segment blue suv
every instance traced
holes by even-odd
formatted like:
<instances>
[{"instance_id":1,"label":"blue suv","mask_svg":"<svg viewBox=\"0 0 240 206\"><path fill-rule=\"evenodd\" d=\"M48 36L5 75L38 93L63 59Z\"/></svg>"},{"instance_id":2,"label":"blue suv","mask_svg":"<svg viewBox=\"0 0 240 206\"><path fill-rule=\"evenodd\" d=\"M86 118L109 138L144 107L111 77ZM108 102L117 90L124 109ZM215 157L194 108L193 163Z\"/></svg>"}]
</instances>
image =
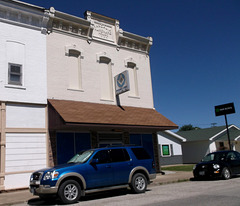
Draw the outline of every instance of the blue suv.
<instances>
[{"instance_id":1,"label":"blue suv","mask_svg":"<svg viewBox=\"0 0 240 206\"><path fill-rule=\"evenodd\" d=\"M155 165L152 159L143 147L133 146L124 146L122 147L112 147L92 149L77 154L65 164L49 168L38 170L31 175L30 182L30 192L38 196L43 199L57 195L63 203L69 204L77 202L80 198L80 197L90 193L103 191L130 187L134 193L144 193L151 179L156 178Z\"/></svg>"}]
</instances>

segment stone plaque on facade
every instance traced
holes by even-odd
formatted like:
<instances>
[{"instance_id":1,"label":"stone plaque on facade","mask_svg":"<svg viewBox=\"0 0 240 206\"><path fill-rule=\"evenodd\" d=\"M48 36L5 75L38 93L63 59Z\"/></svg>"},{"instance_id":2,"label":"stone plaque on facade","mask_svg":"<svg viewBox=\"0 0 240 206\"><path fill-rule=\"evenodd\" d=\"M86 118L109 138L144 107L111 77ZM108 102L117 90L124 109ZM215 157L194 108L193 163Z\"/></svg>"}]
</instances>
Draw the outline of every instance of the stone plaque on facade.
<instances>
[{"instance_id":1,"label":"stone plaque on facade","mask_svg":"<svg viewBox=\"0 0 240 206\"><path fill-rule=\"evenodd\" d=\"M93 28L94 26L93 33L93 37L100 39L103 39L109 41L114 42L114 26L112 25L97 21L98 20L94 20L93 23Z\"/></svg>"}]
</instances>

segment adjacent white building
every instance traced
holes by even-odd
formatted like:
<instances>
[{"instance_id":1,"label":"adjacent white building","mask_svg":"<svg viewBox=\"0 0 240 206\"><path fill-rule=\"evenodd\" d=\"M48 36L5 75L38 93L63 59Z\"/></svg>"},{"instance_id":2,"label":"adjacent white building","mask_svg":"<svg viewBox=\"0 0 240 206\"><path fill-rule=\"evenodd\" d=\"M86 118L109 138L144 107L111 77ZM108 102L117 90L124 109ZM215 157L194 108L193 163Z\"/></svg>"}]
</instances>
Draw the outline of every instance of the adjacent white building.
<instances>
[{"instance_id":1,"label":"adjacent white building","mask_svg":"<svg viewBox=\"0 0 240 206\"><path fill-rule=\"evenodd\" d=\"M168 130L164 131L158 132L158 139L160 155L160 162L161 166L165 165L182 164L183 162L182 142L186 142L186 139L180 136L175 133Z\"/></svg>"},{"instance_id":2,"label":"adjacent white building","mask_svg":"<svg viewBox=\"0 0 240 206\"><path fill-rule=\"evenodd\" d=\"M29 180L29 176L32 171L47 165L46 151L47 129L47 114L46 110L47 102L46 59L46 24L48 20L48 14L43 13L45 9L17 1L3 0L0 3L0 96L0 150L1 154L0 167L0 190L5 190L26 187Z\"/></svg>"}]
</instances>

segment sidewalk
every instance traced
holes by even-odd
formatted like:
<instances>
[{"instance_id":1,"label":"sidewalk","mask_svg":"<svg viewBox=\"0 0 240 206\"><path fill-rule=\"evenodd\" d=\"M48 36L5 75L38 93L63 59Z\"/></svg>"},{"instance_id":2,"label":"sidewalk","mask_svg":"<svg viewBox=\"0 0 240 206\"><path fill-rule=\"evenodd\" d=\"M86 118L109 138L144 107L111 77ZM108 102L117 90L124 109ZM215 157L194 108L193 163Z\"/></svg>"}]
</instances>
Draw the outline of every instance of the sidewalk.
<instances>
[{"instance_id":1,"label":"sidewalk","mask_svg":"<svg viewBox=\"0 0 240 206\"><path fill-rule=\"evenodd\" d=\"M0 206L8 206L21 203L27 203L29 199L37 198L37 196L33 196L29 191L30 190L26 189L24 190L12 191L0 193ZM188 181L193 177L192 172L178 172L164 171L165 173L165 175L159 174L157 174L157 176L153 183L149 185L149 188L156 186L162 185L163 184L167 184L185 181Z\"/></svg>"}]
</instances>

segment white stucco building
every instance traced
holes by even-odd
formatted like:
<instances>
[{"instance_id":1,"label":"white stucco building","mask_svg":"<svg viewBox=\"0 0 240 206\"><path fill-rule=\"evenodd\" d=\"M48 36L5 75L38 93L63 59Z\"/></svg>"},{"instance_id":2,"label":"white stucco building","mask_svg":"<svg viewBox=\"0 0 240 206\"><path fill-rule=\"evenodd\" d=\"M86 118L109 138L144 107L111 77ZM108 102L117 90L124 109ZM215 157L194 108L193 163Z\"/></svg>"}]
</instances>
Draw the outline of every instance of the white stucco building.
<instances>
[{"instance_id":1,"label":"white stucco building","mask_svg":"<svg viewBox=\"0 0 240 206\"><path fill-rule=\"evenodd\" d=\"M46 109L47 103L46 58L46 23L48 20L48 14L44 14L44 9L39 7L34 6L15 1L2 0L0 3L0 94L0 148L1 155L0 166L0 190L5 190L26 187L29 180L29 176L32 171L47 165L46 150L47 128L47 114Z\"/></svg>"},{"instance_id":2,"label":"white stucco building","mask_svg":"<svg viewBox=\"0 0 240 206\"><path fill-rule=\"evenodd\" d=\"M152 44L152 37L144 37L125 31L120 28L120 23L118 20L88 11L85 12L85 18L76 17L56 10L50 7L51 17L49 27L49 34L47 37L47 68L49 127L50 136L49 147L50 154L49 158L52 165L65 162L75 153L81 150L115 144L135 144L144 146L155 160L158 170L159 168L159 155L156 132L167 129L175 129L177 126L154 109L152 87L149 51ZM115 92L115 82L114 77L127 70L129 74L130 91L117 96Z\"/></svg>"},{"instance_id":3,"label":"white stucco building","mask_svg":"<svg viewBox=\"0 0 240 206\"><path fill-rule=\"evenodd\" d=\"M155 160L157 172L160 170L160 161L157 132L177 128L175 124L159 113L154 109L149 51L152 44L152 38L139 36L121 29L119 21L93 12L87 11L84 18L74 16L56 10L52 7L48 9L13 0L0 0L0 7L0 135L0 150L1 154L0 169L0 190L6 190L28 187L31 172L41 168L66 162L76 153L82 150L110 145L134 144L143 146ZM130 90L122 94L116 96L115 88L115 77L125 71L129 74L129 78L125 75L121 75L121 78L116 78L119 87L125 87L125 83L129 81Z\"/></svg>"}]
</instances>

